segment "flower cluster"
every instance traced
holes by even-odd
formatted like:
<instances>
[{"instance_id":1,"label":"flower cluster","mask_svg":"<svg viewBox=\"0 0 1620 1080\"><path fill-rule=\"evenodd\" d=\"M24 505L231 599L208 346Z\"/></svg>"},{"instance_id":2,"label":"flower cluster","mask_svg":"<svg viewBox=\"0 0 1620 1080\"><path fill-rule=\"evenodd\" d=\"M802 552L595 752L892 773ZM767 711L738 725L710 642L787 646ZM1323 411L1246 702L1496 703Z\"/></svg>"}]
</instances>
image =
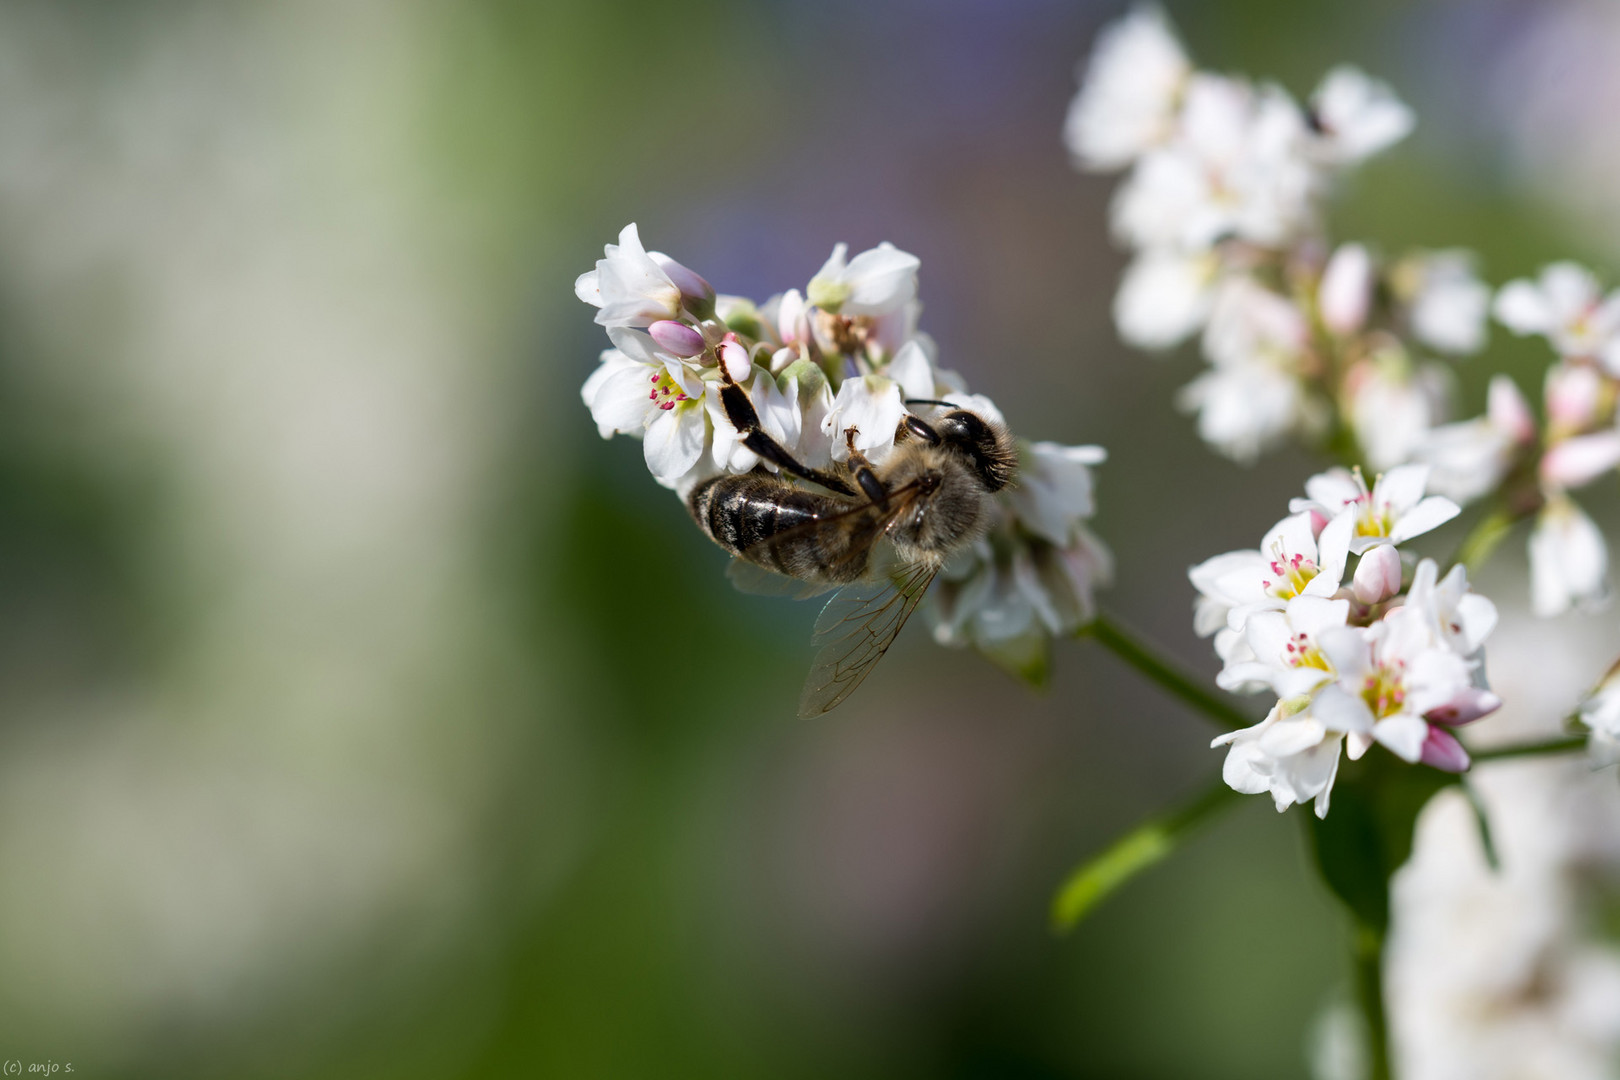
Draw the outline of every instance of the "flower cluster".
<instances>
[{"instance_id":1,"label":"flower cluster","mask_svg":"<svg viewBox=\"0 0 1620 1080\"><path fill-rule=\"evenodd\" d=\"M1417 456L1434 467L1433 485L1462 502L1493 494L1514 515L1535 511L1538 518L1529 543L1533 608L1541 616L1555 616L1577 606L1592 606L1606 594L1607 550L1602 534L1569 493L1613 471L1620 462L1620 419L1615 412L1620 392L1620 290L1605 296L1594 274L1582 267L1566 261L1546 267L1536 280L1511 281L1495 296L1495 317L1516 334L1543 336L1558 356L1545 375L1544 420L1540 427L1514 383L1504 374L1492 379L1485 416L1439 428L1419 447Z\"/></svg>"},{"instance_id":2,"label":"flower cluster","mask_svg":"<svg viewBox=\"0 0 1620 1080\"><path fill-rule=\"evenodd\" d=\"M1425 494L1427 467L1408 464L1381 476L1369 490L1359 473L1336 469L1313 477L1287 517L1268 532L1258 549L1218 555L1189 571L1199 596L1195 627L1201 635L1215 634L1216 648L1225 665L1217 681L1224 689L1243 692L1271 691L1279 699L1261 724L1216 738L1214 746L1229 746L1223 777L1238 792L1271 792L1279 810L1314 799L1317 816L1325 816L1342 748L1356 761L1377 742L1404 760L1461 772L1470 759L1450 729L1487 715L1501 704L1484 684L1482 645L1497 621L1491 601L1470 591L1461 565L1442 578L1433 559L1408 565L1398 546L1456 516L1459 507L1443 496Z\"/></svg>"},{"instance_id":3,"label":"flower cluster","mask_svg":"<svg viewBox=\"0 0 1620 1080\"><path fill-rule=\"evenodd\" d=\"M1419 349L1462 356L1483 347L1489 294L1463 251L1421 252L1383 261L1363 244L1330 245L1323 216L1324 199L1348 169L1405 137L1414 117L1386 86L1347 66L1331 70L1303 107L1280 88L1194 69L1159 9L1142 5L1101 34L1067 118L1064 138L1079 168L1129 171L1113 200L1112 231L1134 254L1115 299L1114 314L1121 337L1140 348L1168 349L1199 333L1210 368L1183 391L1182 405L1197 414L1201 437L1226 455L1246 462L1288 435L1326 442L1353 436L1361 459L1377 470L1401 464L1444 413L1448 382L1444 367L1422 358Z\"/></svg>"},{"instance_id":4,"label":"flower cluster","mask_svg":"<svg viewBox=\"0 0 1620 1080\"><path fill-rule=\"evenodd\" d=\"M918 329L918 258L886 243L850 258L841 243L803 290L788 290L761 303L717 293L705 279L661 252L647 252L633 223L575 285L577 297L595 307L611 343L581 393L603 438L622 433L643 440L647 466L659 483L683 495L701 480L717 474L779 469L746 447L721 402L720 389L728 380L745 387L767 435L810 469L836 468L855 449L881 470L911 409L925 416L949 403L1001 424L1002 414L987 397L968 393L961 376L937 366L935 344ZM1090 468L1105 458L1100 448L1020 443L1021 469L1015 486L997 495L998 519L987 536L944 571L938 606L937 638L946 644L971 644L1011 669L1032 674L1050 636L1072 632L1092 617L1094 588L1110 576L1109 553L1083 524L1094 512Z\"/></svg>"}]
</instances>

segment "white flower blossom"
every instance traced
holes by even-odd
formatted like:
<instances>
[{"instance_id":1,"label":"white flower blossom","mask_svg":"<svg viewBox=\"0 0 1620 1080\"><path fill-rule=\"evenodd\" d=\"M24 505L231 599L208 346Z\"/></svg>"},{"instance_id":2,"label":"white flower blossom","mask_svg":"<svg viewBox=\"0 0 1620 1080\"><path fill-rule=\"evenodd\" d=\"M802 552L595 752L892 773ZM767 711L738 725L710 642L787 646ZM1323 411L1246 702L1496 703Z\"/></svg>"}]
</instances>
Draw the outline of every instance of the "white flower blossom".
<instances>
[{"instance_id":1,"label":"white flower blossom","mask_svg":"<svg viewBox=\"0 0 1620 1080\"><path fill-rule=\"evenodd\" d=\"M1348 335L1360 330L1366 321L1371 303L1374 282L1372 256L1364 244L1350 243L1339 247L1325 265L1318 289L1318 307L1324 325L1335 334Z\"/></svg>"},{"instance_id":2,"label":"white flower blossom","mask_svg":"<svg viewBox=\"0 0 1620 1080\"><path fill-rule=\"evenodd\" d=\"M1535 441L1537 433L1534 419L1518 387L1509 376L1500 373L1491 379L1485 416L1432 429L1413 453L1415 460L1430 467L1427 489L1461 503L1470 502L1496 489L1520 452Z\"/></svg>"},{"instance_id":3,"label":"white flower blossom","mask_svg":"<svg viewBox=\"0 0 1620 1080\"><path fill-rule=\"evenodd\" d=\"M1550 498L1539 514L1529 542L1532 606L1537 615L1545 618L1560 615L1576 606L1593 607L1606 596L1607 550L1603 535L1575 502L1566 496L1556 495Z\"/></svg>"},{"instance_id":4,"label":"white flower blossom","mask_svg":"<svg viewBox=\"0 0 1620 1080\"><path fill-rule=\"evenodd\" d=\"M1208 252L1183 253L1172 249L1154 249L1141 253L1127 268L1114 301L1113 315L1122 340L1145 349L1167 349L1179 344L1204 326L1212 307L1218 261Z\"/></svg>"},{"instance_id":5,"label":"white flower blossom","mask_svg":"<svg viewBox=\"0 0 1620 1080\"><path fill-rule=\"evenodd\" d=\"M1440 526L1458 514L1461 509L1447 497L1424 494L1429 470L1425 464L1402 465L1379 476L1370 492L1360 472L1337 467L1311 477L1306 484L1306 498L1291 500L1290 509L1294 512L1313 512L1327 520L1346 512L1353 520L1349 550L1357 554L1379 544L1397 545Z\"/></svg>"},{"instance_id":6,"label":"white flower blossom","mask_svg":"<svg viewBox=\"0 0 1620 1080\"><path fill-rule=\"evenodd\" d=\"M1283 611L1259 611L1247 617L1244 633L1250 659L1229 662L1217 678L1220 688L1235 691L1269 688L1280 698L1287 699L1309 694L1333 678L1333 670L1317 644L1319 634L1328 628L1345 626L1349 613L1349 600L1300 595L1288 601Z\"/></svg>"},{"instance_id":7,"label":"white flower blossom","mask_svg":"<svg viewBox=\"0 0 1620 1080\"><path fill-rule=\"evenodd\" d=\"M1095 513L1091 468L1106 460L1106 451L1100 446L1067 446L1051 442L1039 442L1021 445L1021 462L1017 485L1007 491L1006 499L1025 528L1060 548L1072 542L1075 530Z\"/></svg>"},{"instance_id":8,"label":"white flower blossom","mask_svg":"<svg viewBox=\"0 0 1620 1080\"><path fill-rule=\"evenodd\" d=\"M1270 610L1282 611L1297 596L1332 598L1341 585L1347 559L1349 535L1352 524L1349 514L1337 518L1319 532L1309 512L1290 515L1267 532L1258 550L1239 551L1216 556L1189 570L1189 578L1201 595L1195 621L1199 634L1205 637L1223 624L1239 632L1254 612Z\"/></svg>"},{"instance_id":9,"label":"white flower blossom","mask_svg":"<svg viewBox=\"0 0 1620 1080\"><path fill-rule=\"evenodd\" d=\"M656 321L677 319L686 305L700 306L714 298L714 292L703 279L662 253L649 253L643 248L636 225L632 222L621 231L618 245L605 245L605 258L597 262L595 269L582 275L576 280L575 291L578 298L600 309L594 321L608 327L645 327Z\"/></svg>"},{"instance_id":10,"label":"white flower blossom","mask_svg":"<svg viewBox=\"0 0 1620 1080\"><path fill-rule=\"evenodd\" d=\"M1461 249L1429 252L1407 258L1395 269L1393 285L1399 297L1406 305L1412 333L1418 342L1445 353L1461 356L1478 352L1486 342L1491 290L1475 273L1473 255Z\"/></svg>"},{"instance_id":11,"label":"white flower blossom","mask_svg":"<svg viewBox=\"0 0 1620 1080\"><path fill-rule=\"evenodd\" d=\"M1081 67L1081 89L1071 103L1064 126L1064 142L1080 168L1104 170L1126 166L1147 150L1166 141L1173 131L1180 93L1192 68L1159 7L1143 3L1100 33L1090 59Z\"/></svg>"},{"instance_id":12,"label":"white flower blossom","mask_svg":"<svg viewBox=\"0 0 1620 1080\"><path fill-rule=\"evenodd\" d=\"M1495 318L1519 335L1537 334L1546 337L1561 356L1602 360L1611 372L1620 373L1620 290L1605 297L1594 274L1573 262L1560 262L1547 266L1536 281L1521 279L1510 282L1498 292L1494 306Z\"/></svg>"},{"instance_id":13,"label":"white flower blossom","mask_svg":"<svg viewBox=\"0 0 1620 1080\"><path fill-rule=\"evenodd\" d=\"M1427 364L1413 371L1404 356L1375 357L1357 364L1345 378L1343 392L1347 399L1351 425L1368 464L1375 470L1389 469L1411 459L1424 444L1436 422L1444 414L1449 387L1446 370Z\"/></svg>"},{"instance_id":14,"label":"white flower blossom","mask_svg":"<svg viewBox=\"0 0 1620 1080\"><path fill-rule=\"evenodd\" d=\"M1260 724L1216 737L1211 748L1230 746L1223 767L1223 779L1232 789L1245 794L1271 793L1278 812L1313 801L1316 817L1325 818L1329 810L1332 787L1338 771L1344 734L1330 729L1308 713L1287 713L1287 703L1280 700Z\"/></svg>"},{"instance_id":15,"label":"white flower blossom","mask_svg":"<svg viewBox=\"0 0 1620 1080\"><path fill-rule=\"evenodd\" d=\"M1415 115L1394 94L1387 84L1373 79L1358 69L1347 65L1334 68L1325 77L1310 99L1311 115L1319 135L1315 141L1317 153L1336 164L1353 163L1377 153L1404 138L1415 125Z\"/></svg>"},{"instance_id":16,"label":"white flower blossom","mask_svg":"<svg viewBox=\"0 0 1620 1080\"><path fill-rule=\"evenodd\" d=\"M706 385L694 370L679 359L659 351L648 335L623 327L609 327L609 336L617 348L605 351L600 366L581 391L601 434L625 433L642 438L647 466L659 482L671 487L696 466L708 440L708 425L705 415Z\"/></svg>"},{"instance_id":17,"label":"white flower blossom","mask_svg":"<svg viewBox=\"0 0 1620 1080\"><path fill-rule=\"evenodd\" d=\"M828 312L846 316L882 316L901 310L914 299L917 289L918 258L885 242L846 261L847 245L840 243L836 245L831 256L807 286L807 296L810 303Z\"/></svg>"}]
</instances>

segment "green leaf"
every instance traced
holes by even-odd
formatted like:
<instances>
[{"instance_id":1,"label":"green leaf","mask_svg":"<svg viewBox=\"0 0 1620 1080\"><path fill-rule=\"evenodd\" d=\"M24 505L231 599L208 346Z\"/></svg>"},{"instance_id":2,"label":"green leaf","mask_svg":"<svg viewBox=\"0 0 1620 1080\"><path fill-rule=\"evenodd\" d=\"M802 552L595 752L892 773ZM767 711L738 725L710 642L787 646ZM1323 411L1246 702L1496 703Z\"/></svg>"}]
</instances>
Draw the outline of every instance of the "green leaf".
<instances>
[{"instance_id":1,"label":"green leaf","mask_svg":"<svg viewBox=\"0 0 1620 1080\"><path fill-rule=\"evenodd\" d=\"M1389 879L1410 855L1416 816L1436 792L1459 782L1459 776L1421 765L1409 765L1377 749L1361 762L1344 765L1334 786L1330 811L1326 818L1306 817L1312 850L1319 870L1329 889L1345 903L1359 924L1383 934L1389 923Z\"/></svg>"},{"instance_id":2,"label":"green leaf","mask_svg":"<svg viewBox=\"0 0 1620 1080\"><path fill-rule=\"evenodd\" d=\"M1104 899L1138 874L1165 858L1198 826L1223 809L1237 805L1241 798L1223 782L1218 782L1176 810L1148 820L1124 835L1103 852L1072 872L1054 898L1051 915L1053 927L1060 932L1070 930Z\"/></svg>"}]
</instances>

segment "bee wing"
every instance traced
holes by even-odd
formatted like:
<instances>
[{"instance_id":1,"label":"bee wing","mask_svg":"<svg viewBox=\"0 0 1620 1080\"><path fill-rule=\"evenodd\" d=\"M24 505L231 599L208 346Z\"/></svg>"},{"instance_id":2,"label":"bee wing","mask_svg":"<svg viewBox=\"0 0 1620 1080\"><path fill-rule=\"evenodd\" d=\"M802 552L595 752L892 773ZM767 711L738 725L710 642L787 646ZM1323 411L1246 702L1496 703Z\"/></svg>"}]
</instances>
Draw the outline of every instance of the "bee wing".
<instances>
[{"instance_id":1,"label":"bee wing","mask_svg":"<svg viewBox=\"0 0 1620 1080\"><path fill-rule=\"evenodd\" d=\"M937 573L937 568L920 562L899 568L895 574L849 584L829 601L818 618L812 645L818 649L801 697L799 717L807 718L824 714L845 700L860 684L886 652L921 599Z\"/></svg>"}]
</instances>

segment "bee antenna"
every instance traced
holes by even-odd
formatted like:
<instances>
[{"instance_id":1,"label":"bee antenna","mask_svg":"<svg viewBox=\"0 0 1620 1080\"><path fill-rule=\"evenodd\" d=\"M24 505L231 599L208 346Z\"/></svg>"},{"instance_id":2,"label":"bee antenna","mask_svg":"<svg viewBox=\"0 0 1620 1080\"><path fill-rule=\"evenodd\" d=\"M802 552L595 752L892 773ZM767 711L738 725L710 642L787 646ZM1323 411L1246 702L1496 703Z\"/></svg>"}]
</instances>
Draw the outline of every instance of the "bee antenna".
<instances>
[{"instance_id":1,"label":"bee antenna","mask_svg":"<svg viewBox=\"0 0 1620 1080\"><path fill-rule=\"evenodd\" d=\"M935 399L905 399L904 404L908 406L915 405L933 405L948 408L952 408L956 407L949 402Z\"/></svg>"}]
</instances>

